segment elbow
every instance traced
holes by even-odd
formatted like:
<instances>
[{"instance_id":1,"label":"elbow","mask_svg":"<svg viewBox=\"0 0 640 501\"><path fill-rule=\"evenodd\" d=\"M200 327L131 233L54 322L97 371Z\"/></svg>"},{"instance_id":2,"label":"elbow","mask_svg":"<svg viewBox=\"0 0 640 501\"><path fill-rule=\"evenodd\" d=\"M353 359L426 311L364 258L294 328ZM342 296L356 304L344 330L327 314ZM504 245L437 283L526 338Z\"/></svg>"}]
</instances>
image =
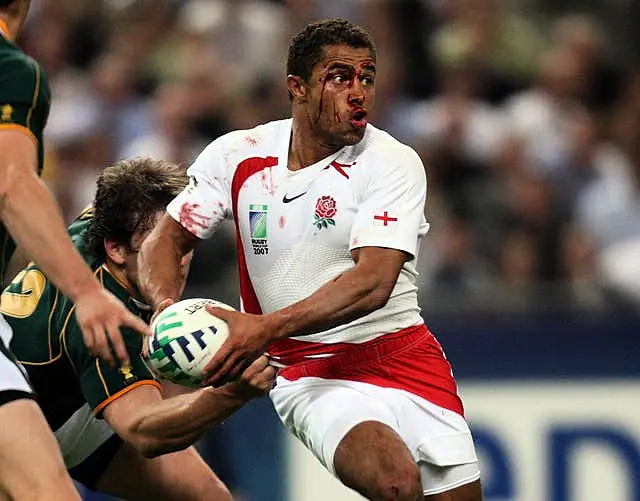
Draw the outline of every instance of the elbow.
<instances>
[{"instance_id":1,"label":"elbow","mask_svg":"<svg viewBox=\"0 0 640 501\"><path fill-rule=\"evenodd\" d=\"M387 283L383 282L377 284L371 288L370 292L368 295L366 305L367 313L370 313L383 307L387 304L396 282L391 282Z\"/></svg>"},{"instance_id":2,"label":"elbow","mask_svg":"<svg viewBox=\"0 0 640 501\"><path fill-rule=\"evenodd\" d=\"M192 441L185 436L174 434L160 434L142 430L143 422L132 425L123 437L127 443L135 448L143 457L151 459L166 454L184 449L191 445Z\"/></svg>"},{"instance_id":3,"label":"elbow","mask_svg":"<svg viewBox=\"0 0 640 501\"><path fill-rule=\"evenodd\" d=\"M10 204L17 190L25 186L28 182L29 175L34 175L34 174L21 168L13 163L10 163L6 168L0 177L0 201L2 202L1 207L5 207L8 202Z\"/></svg>"}]
</instances>

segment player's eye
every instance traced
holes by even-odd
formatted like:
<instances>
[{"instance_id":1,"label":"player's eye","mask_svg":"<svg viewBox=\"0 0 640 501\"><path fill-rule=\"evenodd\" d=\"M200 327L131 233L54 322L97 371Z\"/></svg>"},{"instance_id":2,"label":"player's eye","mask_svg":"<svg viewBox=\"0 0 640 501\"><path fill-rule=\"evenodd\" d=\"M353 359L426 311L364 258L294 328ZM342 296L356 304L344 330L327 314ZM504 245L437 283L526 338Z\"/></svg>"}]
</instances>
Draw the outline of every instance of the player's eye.
<instances>
[{"instance_id":1,"label":"player's eye","mask_svg":"<svg viewBox=\"0 0 640 501\"><path fill-rule=\"evenodd\" d=\"M344 75L340 74L337 74L333 76L332 79L335 83L340 84L344 83L348 80L347 79Z\"/></svg>"},{"instance_id":2,"label":"player's eye","mask_svg":"<svg viewBox=\"0 0 640 501\"><path fill-rule=\"evenodd\" d=\"M373 85L374 83L374 79L373 77L365 76L367 77L363 77L362 80L361 79L363 85Z\"/></svg>"}]
</instances>

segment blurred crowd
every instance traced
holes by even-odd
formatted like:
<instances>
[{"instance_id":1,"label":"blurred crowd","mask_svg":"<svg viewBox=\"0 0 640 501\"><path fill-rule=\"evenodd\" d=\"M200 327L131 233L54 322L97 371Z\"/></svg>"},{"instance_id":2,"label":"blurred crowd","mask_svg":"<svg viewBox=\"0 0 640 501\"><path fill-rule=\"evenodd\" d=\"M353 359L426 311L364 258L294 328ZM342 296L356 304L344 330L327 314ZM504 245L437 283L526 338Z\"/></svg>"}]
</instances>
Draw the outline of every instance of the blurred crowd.
<instances>
[{"instance_id":1,"label":"blurred crowd","mask_svg":"<svg viewBox=\"0 0 640 501\"><path fill-rule=\"evenodd\" d=\"M148 155L188 165L206 144L227 131L290 116L284 81L287 49L290 38L309 21L341 15L370 29L378 45L377 107L372 122L415 148L423 158L429 179L428 217L432 226L423 246L419 271L425 310L468 307L481 310L568 308L594 310L640 307L640 63L637 59L636 0L553 2L547 0L205 0L36 0L21 45L48 70L54 102L47 130L45 175L70 221L92 197L96 176L108 163L124 157ZM189 287L206 287L209 295L237 305L233 231L225 229L198 251Z\"/></svg>"}]
</instances>

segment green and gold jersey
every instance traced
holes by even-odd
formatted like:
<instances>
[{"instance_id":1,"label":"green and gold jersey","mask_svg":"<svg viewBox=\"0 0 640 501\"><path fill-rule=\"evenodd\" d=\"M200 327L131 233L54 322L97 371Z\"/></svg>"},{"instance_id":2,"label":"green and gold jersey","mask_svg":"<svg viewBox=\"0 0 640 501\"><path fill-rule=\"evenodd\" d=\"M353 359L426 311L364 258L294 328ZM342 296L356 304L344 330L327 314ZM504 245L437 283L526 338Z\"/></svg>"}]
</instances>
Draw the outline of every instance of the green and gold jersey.
<instances>
[{"instance_id":1,"label":"green and gold jersey","mask_svg":"<svg viewBox=\"0 0 640 501\"><path fill-rule=\"evenodd\" d=\"M4 36L2 29L4 25L0 23L0 130L5 129L22 130L32 138L37 146L38 156L38 173L42 171L44 158L43 145L43 131L49 114L51 98L47 77L40 65ZM15 245L4 226L0 224L0 281L4 276L6 266L15 249Z\"/></svg>"},{"instance_id":2,"label":"green and gold jersey","mask_svg":"<svg viewBox=\"0 0 640 501\"><path fill-rule=\"evenodd\" d=\"M2 293L0 309L11 326L14 333L10 347L14 354L25 366L42 409L52 429L56 430L70 418L76 411L88 403L99 418L105 406L132 389L144 384L160 385L154 378L141 357L142 340L139 334L128 328L121 329L131 362L130 367L112 368L90 355L85 346L81 331L75 319L73 303L59 291L34 264L29 264ZM105 288L126 304L130 311L148 321L151 311L132 298L125 287L110 274L106 266L84 247L84 238L91 214L86 213L68 228L72 240Z\"/></svg>"}]
</instances>

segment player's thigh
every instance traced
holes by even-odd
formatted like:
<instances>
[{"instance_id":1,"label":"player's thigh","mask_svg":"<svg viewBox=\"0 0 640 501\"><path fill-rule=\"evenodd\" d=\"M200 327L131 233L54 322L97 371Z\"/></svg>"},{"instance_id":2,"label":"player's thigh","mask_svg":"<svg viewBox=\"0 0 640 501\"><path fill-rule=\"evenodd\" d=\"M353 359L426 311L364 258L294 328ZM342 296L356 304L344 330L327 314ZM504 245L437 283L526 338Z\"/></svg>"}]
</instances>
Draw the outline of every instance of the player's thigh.
<instances>
[{"instance_id":1,"label":"player's thigh","mask_svg":"<svg viewBox=\"0 0 640 501\"><path fill-rule=\"evenodd\" d=\"M193 447L184 450L150 459L144 457L131 445L124 442L96 484L96 490L126 500L147 501L231 501L231 495L226 487L209 468Z\"/></svg>"},{"instance_id":2,"label":"player's thigh","mask_svg":"<svg viewBox=\"0 0 640 501\"><path fill-rule=\"evenodd\" d=\"M5 493L9 494L11 499L30 500L81 500L67 472L57 443L37 403L28 397L9 401L0 406L0 485Z\"/></svg>"}]
</instances>

